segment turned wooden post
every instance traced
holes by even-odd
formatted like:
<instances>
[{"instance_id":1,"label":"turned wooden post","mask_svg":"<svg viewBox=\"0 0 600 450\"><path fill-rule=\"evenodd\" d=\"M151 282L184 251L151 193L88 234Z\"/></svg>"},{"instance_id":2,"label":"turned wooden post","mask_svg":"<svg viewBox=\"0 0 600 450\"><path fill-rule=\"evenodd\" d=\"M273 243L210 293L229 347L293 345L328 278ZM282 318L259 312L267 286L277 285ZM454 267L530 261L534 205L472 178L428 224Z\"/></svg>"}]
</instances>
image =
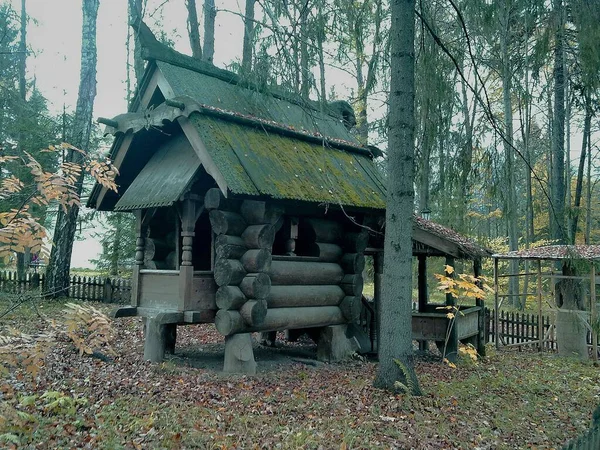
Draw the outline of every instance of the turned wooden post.
<instances>
[{"instance_id":1,"label":"turned wooden post","mask_svg":"<svg viewBox=\"0 0 600 450\"><path fill-rule=\"evenodd\" d=\"M136 238L135 263L132 272L131 303L132 306L140 306L140 270L142 269L144 262L145 238L147 232L148 224L153 214L154 210L135 210L136 224Z\"/></svg>"},{"instance_id":2,"label":"turned wooden post","mask_svg":"<svg viewBox=\"0 0 600 450\"><path fill-rule=\"evenodd\" d=\"M191 301L192 293L193 271L193 254L192 254L195 225L197 219L203 210L203 206L199 204L190 198L186 198L180 205L179 212L181 223L181 231L182 243L181 260L179 272L179 301L178 310L185 311L188 307Z\"/></svg>"}]
</instances>

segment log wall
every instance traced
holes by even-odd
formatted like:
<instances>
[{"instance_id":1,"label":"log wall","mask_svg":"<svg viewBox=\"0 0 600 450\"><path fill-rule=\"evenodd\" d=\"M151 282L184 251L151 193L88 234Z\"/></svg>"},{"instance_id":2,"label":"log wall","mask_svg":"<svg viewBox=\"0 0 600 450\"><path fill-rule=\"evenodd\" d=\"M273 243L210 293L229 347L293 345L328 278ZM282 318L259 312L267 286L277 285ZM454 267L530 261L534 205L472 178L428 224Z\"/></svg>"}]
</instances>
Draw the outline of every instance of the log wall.
<instances>
[{"instance_id":1,"label":"log wall","mask_svg":"<svg viewBox=\"0 0 600 450\"><path fill-rule=\"evenodd\" d=\"M216 295L217 314L215 320L216 329L225 336L243 333L327 326L355 322L359 319L363 281L362 274L365 264L364 252L369 236L358 227L348 230L338 221L326 219L283 217L283 209L268 202L251 200L235 201L224 198L218 189L212 189L206 194L204 207L208 210L212 228L215 235L215 269L214 278L218 288ZM273 256L272 252L275 234L285 223L286 254ZM312 256L298 256L294 252L300 219L303 240L309 242Z\"/></svg>"}]
</instances>

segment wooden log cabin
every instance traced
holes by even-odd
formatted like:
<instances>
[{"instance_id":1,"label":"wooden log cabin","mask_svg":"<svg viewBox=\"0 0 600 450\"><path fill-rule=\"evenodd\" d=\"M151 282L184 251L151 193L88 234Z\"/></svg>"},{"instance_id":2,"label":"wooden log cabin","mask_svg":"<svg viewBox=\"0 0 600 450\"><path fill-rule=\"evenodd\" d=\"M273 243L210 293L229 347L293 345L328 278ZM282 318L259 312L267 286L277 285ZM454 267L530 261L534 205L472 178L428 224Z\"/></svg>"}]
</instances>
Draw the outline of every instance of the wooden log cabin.
<instances>
[{"instance_id":1,"label":"wooden log cabin","mask_svg":"<svg viewBox=\"0 0 600 450\"><path fill-rule=\"evenodd\" d=\"M362 146L350 131L355 122L351 106L344 102L334 102L325 108L276 93L269 93L231 73L169 50L145 52L149 63L137 93L127 113L101 121L114 139L110 155L118 169L118 194L95 185L87 205L104 211L132 211L137 217L137 235L131 306L117 310L116 316L143 316L146 320L144 358L161 362L165 353L174 351L177 325L212 323L225 338L224 371L255 373L251 333L313 328L320 359L335 360L357 349L347 327L358 322L361 311L365 254L368 248L377 253L376 243L381 241L380 233L370 235L365 224L374 224L384 215L385 197L384 179L372 160L381 154L376 148ZM416 221L417 239L430 248L444 248L443 238L429 234Z\"/></svg>"}]
</instances>

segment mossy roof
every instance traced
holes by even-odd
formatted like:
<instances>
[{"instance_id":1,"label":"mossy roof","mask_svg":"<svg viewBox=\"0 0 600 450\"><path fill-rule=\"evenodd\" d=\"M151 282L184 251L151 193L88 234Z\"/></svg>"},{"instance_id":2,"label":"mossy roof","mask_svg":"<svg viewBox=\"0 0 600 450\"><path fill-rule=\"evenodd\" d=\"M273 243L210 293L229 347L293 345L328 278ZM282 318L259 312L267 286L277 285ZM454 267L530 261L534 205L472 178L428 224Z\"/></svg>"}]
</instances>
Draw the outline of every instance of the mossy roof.
<instances>
[{"instance_id":1,"label":"mossy roof","mask_svg":"<svg viewBox=\"0 0 600 450\"><path fill-rule=\"evenodd\" d=\"M195 127L206 148L226 182L231 193L238 195L265 196L276 199L294 200L378 209L385 209L385 190L381 176L368 155L339 149L324 142L320 144L267 131L259 126L249 126L209 115L194 113L189 118Z\"/></svg>"}]
</instances>

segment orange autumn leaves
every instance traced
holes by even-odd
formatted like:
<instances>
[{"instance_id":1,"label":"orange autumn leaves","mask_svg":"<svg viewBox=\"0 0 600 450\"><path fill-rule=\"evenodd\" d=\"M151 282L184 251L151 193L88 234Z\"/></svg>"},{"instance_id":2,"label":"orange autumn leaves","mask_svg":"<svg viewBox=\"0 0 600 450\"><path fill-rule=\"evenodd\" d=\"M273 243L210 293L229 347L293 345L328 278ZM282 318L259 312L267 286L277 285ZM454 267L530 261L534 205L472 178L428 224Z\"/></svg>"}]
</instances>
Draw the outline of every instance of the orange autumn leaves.
<instances>
[{"instance_id":1,"label":"orange autumn leaves","mask_svg":"<svg viewBox=\"0 0 600 450\"><path fill-rule=\"evenodd\" d=\"M0 154L0 166L10 163L21 164L23 169L30 173L33 182L28 186L12 173L0 181L0 200L13 198L18 200L14 208L0 213L0 258L9 258L16 252L24 252L27 247L31 252L47 256L47 230L39 223L39 218L32 215L32 206L36 205L44 207L53 204L57 204L66 211L69 207L80 204L80 199L76 187L83 173L89 174L101 185L116 192L115 177L119 172L109 159L101 161L90 158L87 153L67 143L63 143L57 146L50 146L42 152L78 152L81 156L81 162L63 162L56 171L48 171L29 153L23 151L23 156L7 156Z\"/></svg>"}]
</instances>

